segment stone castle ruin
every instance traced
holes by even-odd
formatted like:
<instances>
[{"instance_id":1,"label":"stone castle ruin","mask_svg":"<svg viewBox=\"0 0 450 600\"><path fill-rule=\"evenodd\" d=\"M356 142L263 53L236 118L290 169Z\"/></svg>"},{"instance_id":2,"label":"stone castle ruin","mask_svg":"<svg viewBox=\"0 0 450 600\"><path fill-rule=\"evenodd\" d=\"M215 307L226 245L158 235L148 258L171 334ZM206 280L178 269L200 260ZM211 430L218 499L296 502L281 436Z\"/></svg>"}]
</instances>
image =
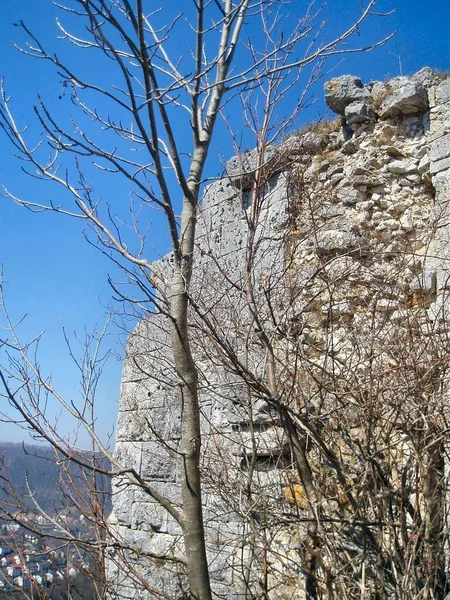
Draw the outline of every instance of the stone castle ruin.
<instances>
[{"instance_id":1,"label":"stone castle ruin","mask_svg":"<svg viewBox=\"0 0 450 600\"><path fill-rule=\"evenodd\" d=\"M414 75L366 85L350 75L326 83L325 100L338 119L313 125L264 152L264 166L258 169L258 150L230 159L226 175L208 187L199 213L192 310L192 340L200 376L203 437L202 445L206 534L214 598L305 598L314 571L316 591L347 589L365 590L364 598L413 596L431 578L439 587L445 561L446 487L447 474L443 438L446 430L448 329L447 320L450 261L450 79L425 68ZM171 357L167 318L162 311L141 322L128 338L117 428L116 456L124 465L131 466L163 496L181 504L177 446L180 435L180 403ZM109 575L117 598L184 598L183 566L174 559L184 553L180 528L166 510L124 476L116 478L113 487L113 529L129 549L111 562ZM276 374L278 395L292 412L300 454L306 458L311 487L295 466L295 445L279 410L267 399L266 382L272 368ZM170 258L156 262L153 274L164 306L165 279L170 276ZM262 335L269 337L273 364L269 362ZM382 521L380 514L389 514L391 521Z\"/></svg>"}]
</instances>

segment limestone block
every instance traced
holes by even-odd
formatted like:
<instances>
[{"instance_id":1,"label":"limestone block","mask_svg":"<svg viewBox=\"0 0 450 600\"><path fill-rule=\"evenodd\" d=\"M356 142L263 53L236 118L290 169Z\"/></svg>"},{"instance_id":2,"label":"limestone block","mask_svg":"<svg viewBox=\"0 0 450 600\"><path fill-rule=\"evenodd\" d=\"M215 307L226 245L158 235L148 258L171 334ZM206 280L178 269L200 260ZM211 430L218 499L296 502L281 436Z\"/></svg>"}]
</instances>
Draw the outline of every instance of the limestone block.
<instances>
[{"instance_id":1,"label":"limestone block","mask_svg":"<svg viewBox=\"0 0 450 600\"><path fill-rule=\"evenodd\" d=\"M277 457L283 454L287 447L287 440L284 431L281 427L272 427L264 431L259 431L255 437L255 444L253 444L253 437L251 432L245 432L241 434L241 440L240 438L242 452L247 456L252 456L254 449L258 457Z\"/></svg>"},{"instance_id":2,"label":"limestone block","mask_svg":"<svg viewBox=\"0 0 450 600\"><path fill-rule=\"evenodd\" d=\"M176 536L169 534L159 533L154 535L149 542L149 551L153 553L158 555L167 556L175 553L178 540L177 540Z\"/></svg>"},{"instance_id":3,"label":"limestone block","mask_svg":"<svg viewBox=\"0 0 450 600\"><path fill-rule=\"evenodd\" d=\"M360 78L349 75L345 75L327 82L324 87L325 93L325 100L328 107L334 112L340 114L344 114L346 107L354 102L364 101L369 102L371 98L370 92L363 84Z\"/></svg>"},{"instance_id":4,"label":"limestone block","mask_svg":"<svg viewBox=\"0 0 450 600\"><path fill-rule=\"evenodd\" d=\"M109 552L110 557L108 564L107 575L109 584L108 595L107 597L113 600L151 600L150 593L144 590L137 591L136 580L132 577L126 575L127 570L123 563L123 559L120 557L113 557L112 552Z\"/></svg>"},{"instance_id":5,"label":"limestone block","mask_svg":"<svg viewBox=\"0 0 450 600\"><path fill-rule=\"evenodd\" d=\"M436 204L440 204L443 203L448 204L450 199L450 177L448 173L442 172L432 177L433 186L436 192Z\"/></svg>"},{"instance_id":6,"label":"limestone block","mask_svg":"<svg viewBox=\"0 0 450 600\"><path fill-rule=\"evenodd\" d=\"M179 398L177 392L175 371L172 366L169 331L169 321L161 314L155 314L139 323L129 338L126 349L120 401L120 409L117 428L117 439L122 440L136 441L148 439L155 435L168 439L176 436L179 429Z\"/></svg>"},{"instance_id":7,"label":"limestone block","mask_svg":"<svg viewBox=\"0 0 450 600\"><path fill-rule=\"evenodd\" d=\"M169 451L166 445L155 441L146 441L141 443L141 476L148 481L158 481L175 482L177 479L177 462L174 454ZM176 445L173 442L172 446Z\"/></svg>"},{"instance_id":8,"label":"limestone block","mask_svg":"<svg viewBox=\"0 0 450 600\"><path fill-rule=\"evenodd\" d=\"M166 439L175 439L180 437L180 411L177 387L157 383L149 377L143 377L132 381L122 384L121 408L117 434L119 439L140 440L143 435L150 437L157 436ZM158 371L159 361L155 364L150 360L144 367L147 372L157 374L163 380L164 374Z\"/></svg>"},{"instance_id":9,"label":"limestone block","mask_svg":"<svg viewBox=\"0 0 450 600\"><path fill-rule=\"evenodd\" d=\"M143 419L141 414L135 411L119 411L117 420L116 439L117 441L132 442L137 442L145 440L150 435L150 431L145 420Z\"/></svg>"},{"instance_id":10,"label":"limestone block","mask_svg":"<svg viewBox=\"0 0 450 600\"><path fill-rule=\"evenodd\" d=\"M289 183L288 178L286 174L281 173L270 179L265 187L263 204L260 219L258 225L263 226L272 238L274 233L284 230L288 216L287 190Z\"/></svg>"},{"instance_id":11,"label":"limestone block","mask_svg":"<svg viewBox=\"0 0 450 600\"><path fill-rule=\"evenodd\" d=\"M411 79L416 82L417 82L426 88L430 87L436 79L436 72L429 67L424 67L412 75Z\"/></svg>"},{"instance_id":12,"label":"limestone block","mask_svg":"<svg viewBox=\"0 0 450 600\"><path fill-rule=\"evenodd\" d=\"M361 236L348 231L332 230L318 232L316 239L316 252L319 254L341 254L353 251L357 249L361 249L363 244L363 240Z\"/></svg>"},{"instance_id":13,"label":"limestone block","mask_svg":"<svg viewBox=\"0 0 450 600\"><path fill-rule=\"evenodd\" d=\"M220 523L220 531L223 537L230 538L237 535L242 529L242 517L236 513L234 509L229 504L226 498L222 495L218 494L218 486L210 488L204 487L208 494L205 494L205 510L208 517L207 522ZM209 546L214 546L214 538L209 537Z\"/></svg>"},{"instance_id":14,"label":"limestone block","mask_svg":"<svg viewBox=\"0 0 450 600\"><path fill-rule=\"evenodd\" d=\"M293 154L302 154L313 155L322 151L326 144L327 139L326 135L313 131L307 131L300 135L295 135L290 137L282 143L281 150L282 152L287 151Z\"/></svg>"},{"instance_id":15,"label":"limestone block","mask_svg":"<svg viewBox=\"0 0 450 600\"><path fill-rule=\"evenodd\" d=\"M114 517L117 523L121 525L131 526L132 507L135 499L142 490L139 486L131 483L130 478L126 475L113 477L112 484L112 497L114 509ZM121 463L125 466L135 466L131 464ZM140 468L136 468L137 473Z\"/></svg>"},{"instance_id":16,"label":"limestone block","mask_svg":"<svg viewBox=\"0 0 450 600\"><path fill-rule=\"evenodd\" d=\"M450 170L450 157L439 160L438 160L431 163L430 168L430 172L432 175L449 170Z\"/></svg>"},{"instance_id":17,"label":"limestone block","mask_svg":"<svg viewBox=\"0 0 450 600\"><path fill-rule=\"evenodd\" d=\"M110 581L115 584L118 594L117 598L124 598L136 600L154 600L155 596L154 590L157 590L157 597L176 598L184 598L182 575L181 571L175 568L173 563L168 563L150 561L146 558L145 553L159 554L163 556L182 555L177 537L165 534L152 534L148 532L136 531L126 528L118 528L116 534L122 538L130 550L118 556L114 561L114 557L109 561L108 570ZM137 572L143 581L149 582L149 590L145 590L136 576Z\"/></svg>"},{"instance_id":18,"label":"limestone block","mask_svg":"<svg viewBox=\"0 0 450 600\"><path fill-rule=\"evenodd\" d=\"M133 530L123 526L119 526L116 530L116 534L118 538L123 540L127 542L130 546L132 550L141 551L148 551L151 536L148 532Z\"/></svg>"},{"instance_id":19,"label":"limestone block","mask_svg":"<svg viewBox=\"0 0 450 600\"><path fill-rule=\"evenodd\" d=\"M422 174L428 171L430 167L430 158L428 154L425 154L420 160L418 167L418 171L421 175Z\"/></svg>"},{"instance_id":20,"label":"limestone block","mask_svg":"<svg viewBox=\"0 0 450 600\"><path fill-rule=\"evenodd\" d=\"M136 582L136 577L130 577L134 591L133 600L152 600L164 598L167 599L181 599L186 598L186 587L183 583L182 570L171 563L159 564L148 562L142 556L141 563L137 569L144 582L148 582L150 590L146 590L140 582Z\"/></svg>"},{"instance_id":21,"label":"limestone block","mask_svg":"<svg viewBox=\"0 0 450 600\"><path fill-rule=\"evenodd\" d=\"M401 228L405 231L412 231L415 227L416 224L413 217L410 213L405 213L405 214L401 216L399 220Z\"/></svg>"},{"instance_id":22,"label":"limestone block","mask_svg":"<svg viewBox=\"0 0 450 600\"><path fill-rule=\"evenodd\" d=\"M417 172L417 165L415 161L401 160L393 160L385 167L389 172L395 174L411 174Z\"/></svg>"},{"instance_id":23,"label":"limestone block","mask_svg":"<svg viewBox=\"0 0 450 600\"><path fill-rule=\"evenodd\" d=\"M135 502L130 512L130 518L133 529L139 529L147 531L153 531L157 532L160 531L163 523L165 510L160 505L153 502Z\"/></svg>"},{"instance_id":24,"label":"limestone block","mask_svg":"<svg viewBox=\"0 0 450 600\"><path fill-rule=\"evenodd\" d=\"M233 568L236 561L236 556L239 556L240 548L235 546L235 544L224 546L215 546L208 548L208 562L210 566L211 578L214 583L213 588L217 598L221 597L229 599L241 599L242 595L236 589L235 596L231 591L236 585L236 575ZM239 568L240 565L235 565ZM222 594L218 591L221 590ZM234 586L232 587L233 582Z\"/></svg>"},{"instance_id":25,"label":"limestone block","mask_svg":"<svg viewBox=\"0 0 450 600\"><path fill-rule=\"evenodd\" d=\"M260 152L256 149L248 152L245 152L230 159L226 166L226 171L229 179L236 188L245 190L251 187L253 181L254 181L260 158ZM265 148L264 155L264 163L260 166L262 173L262 177L268 179L276 173L282 170L285 160L279 150L273 146Z\"/></svg>"},{"instance_id":26,"label":"limestone block","mask_svg":"<svg viewBox=\"0 0 450 600\"><path fill-rule=\"evenodd\" d=\"M347 155L351 155L355 153L357 149L355 142L353 139L349 139L351 140L348 140L343 144L342 149L343 153Z\"/></svg>"},{"instance_id":27,"label":"limestone block","mask_svg":"<svg viewBox=\"0 0 450 600\"><path fill-rule=\"evenodd\" d=\"M430 161L438 161L442 159L450 157L450 134L446 134L432 142L430 152Z\"/></svg>"},{"instance_id":28,"label":"limestone block","mask_svg":"<svg viewBox=\"0 0 450 600\"><path fill-rule=\"evenodd\" d=\"M337 191L337 196L340 201L346 206L351 206L357 203L365 200L365 194L361 190L351 187L345 187Z\"/></svg>"},{"instance_id":29,"label":"limestone block","mask_svg":"<svg viewBox=\"0 0 450 600\"><path fill-rule=\"evenodd\" d=\"M342 204L333 204L329 205L326 205L322 208L321 217L328 220L342 217L346 214L346 210Z\"/></svg>"},{"instance_id":30,"label":"limestone block","mask_svg":"<svg viewBox=\"0 0 450 600\"><path fill-rule=\"evenodd\" d=\"M367 104L363 102L353 102L345 108L345 116L346 120L349 125L353 125L370 122L375 119L375 115L371 107Z\"/></svg>"},{"instance_id":31,"label":"limestone block","mask_svg":"<svg viewBox=\"0 0 450 600\"><path fill-rule=\"evenodd\" d=\"M131 526L136 529L152 532L163 533L177 536L181 535L181 529L179 525L168 513L164 508L155 502L134 502L130 516Z\"/></svg>"},{"instance_id":32,"label":"limestone block","mask_svg":"<svg viewBox=\"0 0 450 600\"><path fill-rule=\"evenodd\" d=\"M436 88L436 103L446 103L450 102L450 77L448 77L440 83Z\"/></svg>"},{"instance_id":33,"label":"limestone block","mask_svg":"<svg viewBox=\"0 0 450 600\"><path fill-rule=\"evenodd\" d=\"M163 481L152 481L151 485L153 489L172 502L174 505L178 506L182 504L181 484ZM141 489L137 489L134 494L134 502L149 502L150 498L151 498L148 493Z\"/></svg>"},{"instance_id":34,"label":"limestone block","mask_svg":"<svg viewBox=\"0 0 450 600\"><path fill-rule=\"evenodd\" d=\"M440 104L437 108L430 111L430 140L439 137L447 130L448 132L448 125L450 121L450 101L445 104Z\"/></svg>"},{"instance_id":35,"label":"limestone block","mask_svg":"<svg viewBox=\"0 0 450 600\"><path fill-rule=\"evenodd\" d=\"M114 517L116 522L127 526L131 526L131 512L130 508L133 502L134 491L129 484L123 477L120 481L118 477L114 477L112 484L112 495L114 507Z\"/></svg>"},{"instance_id":36,"label":"limestone block","mask_svg":"<svg viewBox=\"0 0 450 600\"><path fill-rule=\"evenodd\" d=\"M378 112L381 118L384 119L401 115L408 115L423 112L428 109L428 96L425 88L418 82L411 81L399 87L383 101Z\"/></svg>"},{"instance_id":37,"label":"limestone block","mask_svg":"<svg viewBox=\"0 0 450 600\"><path fill-rule=\"evenodd\" d=\"M243 276L245 264L245 255L243 251L245 247L248 233L248 228L244 206L250 205L251 201L250 194L244 190L237 191L228 180L221 180L210 185L204 196L198 217L198 226L196 268L196 281L199 282L198 289L199 295L202 288L210 289L214 274L218 274L217 263L227 272L238 280Z\"/></svg>"},{"instance_id":38,"label":"limestone block","mask_svg":"<svg viewBox=\"0 0 450 600\"><path fill-rule=\"evenodd\" d=\"M245 388L242 393L242 402L230 407L227 416L229 425L234 426L244 426L249 425L250 413L252 418L253 423L258 425L274 423L278 418L277 416L266 401L258 399L252 402L251 413L246 403L247 400ZM226 423L222 422L222 429Z\"/></svg>"},{"instance_id":39,"label":"limestone block","mask_svg":"<svg viewBox=\"0 0 450 600\"><path fill-rule=\"evenodd\" d=\"M123 467L127 468L133 468L137 471L139 471L141 462L141 447L140 443L131 442L127 441L117 441L114 453L115 458Z\"/></svg>"}]
</instances>

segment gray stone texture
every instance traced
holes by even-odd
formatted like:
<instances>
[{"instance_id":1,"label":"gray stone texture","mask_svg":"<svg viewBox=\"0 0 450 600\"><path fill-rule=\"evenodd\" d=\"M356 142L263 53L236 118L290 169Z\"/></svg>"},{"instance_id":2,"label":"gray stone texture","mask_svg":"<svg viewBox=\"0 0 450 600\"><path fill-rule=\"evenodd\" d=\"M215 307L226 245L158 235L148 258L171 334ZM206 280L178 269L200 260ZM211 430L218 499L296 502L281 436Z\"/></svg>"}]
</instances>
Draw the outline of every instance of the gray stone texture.
<instances>
[{"instance_id":1,"label":"gray stone texture","mask_svg":"<svg viewBox=\"0 0 450 600\"><path fill-rule=\"evenodd\" d=\"M332 254L346 254L350 252L362 250L363 242L363 238L359 235L349 231L341 230L327 230L317 234L316 241L317 253L321 255Z\"/></svg>"},{"instance_id":2,"label":"gray stone texture","mask_svg":"<svg viewBox=\"0 0 450 600\"><path fill-rule=\"evenodd\" d=\"M257 150L247 151L232 158L228 162L226 166L226 173L232 184L237 188L245 190L250 188L255 178L257 171L261 177L267 178L281 171L283 167L283 158L278 149L273 146L269 146L262 152Z\"/></svg>"},{"instance_id":3,"label":"gray stone texture","mask_svg":"<svg viewBox=\"0 0 450 600\"><path fill-rule=\"evenodd\" d=\"M317 154L323 150L327 143L327 136L324 134L318 133L313 130L311 131L307 131L299 135L293 135L283 142L283 153L287 152L300 155L304 154L311 155Z\"/></svg>"},{"instance_id":4,"label":"gray stone texture","mask_svg":"<svg viewBox=\"0 0 450 600\"><path fill-rule=\"evenodd\" d=\"M381 118L385 119L402 115L409 115L418 113L422 113L429 108L427 91L420 83L411 80L406 82L402 85L393 91L393 93L388 95L382 103L378 111Z\"/></svg>"},{"instance_id":5,"label":"gray stone texture","mask_svg":"<svg viewBox=\"0 0 450 600\"><path fill-rule=\"evenodd\" d=\"M437 104L445 104L450 102L450 78L445 78L436 88L435 95Z\"/></svg>"},{"instance_id":6,"label":"gray stone texture","mask_svg":"<svg viewBox=\"0 0 450 600\"><path fill-rule=\"evenodd\" d=\"M326 105L334 112L343 115L347 106L355 102L369 102L371 97L369 89L364 86L360 78L349 75L345 75L327 82L324 87Z\"/></svg>"},{"instance_id":7,"label":"gray stone texture","mask_svg":"<svg viewBox=\"0 0 450 600\"><path fill-rule=\"evenodd\" d=\"M375 115L371 107L367 103L361 102L353 102L345 108L345 118L348 125L354 125L364 123L371 122L375 120Z\"/></svg>"},{"instance_id":8,"label":"gray stone texture","mask_svg":"<svg viewBox=\"0 0 450 600\"><path fill-rule=\"evenodd\" d=\"M450 157L450 133L447 133L436 139L432 144L430 153L430 157L431 161L438 161Z\"/></svg>"}]
</instances>

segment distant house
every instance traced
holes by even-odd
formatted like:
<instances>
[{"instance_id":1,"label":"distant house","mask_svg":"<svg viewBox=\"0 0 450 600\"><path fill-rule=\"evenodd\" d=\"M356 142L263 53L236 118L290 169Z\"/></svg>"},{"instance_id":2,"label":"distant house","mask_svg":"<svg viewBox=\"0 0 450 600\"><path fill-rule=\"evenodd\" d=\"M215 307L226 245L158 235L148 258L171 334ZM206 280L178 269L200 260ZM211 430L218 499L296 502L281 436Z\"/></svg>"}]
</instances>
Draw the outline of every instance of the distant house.
<instances>
[{"instance_id":1,"label":"distant house","mask_svg":"<svg viewBox=\"0 0 450 600\"><path fill-rule=\"evenodd\" d=\"M1 546L0 547L0 556L4 556L8 554L11 554L13 551L11 547L5 539L0 539Z\"/></svg>"},{"instance_id":2,"label":"distant house","mask_svg":"<svg viewBox=\"0 0 450 600\"><path fill-rule=\"evenodd\" d=\"M22 565L18 564L14 564L7 567L7 572L10 577L16 578L22 576L23 572L23 568Z\"/></svg>"},{"instance_id":3,"label":"distant house","mask_svg":"<svg viewBox=\"0 0 450 600\"><path fill-rule=\"evenodd\" d=\"M32 574L38 573L41 569L40 564L37 562L32 562L28 563L28 571Z\"/></svg>"},{"instance_id":4,"label":"distant house","mask_svg":"<svg viewBox=\"0 0 450 600\"><path fill-rule=\"evenodd\" d=\"M67 565L66 571L67 575L69 578L73 578L78 574L79 570L76 566L72 564L73 565Z\"/></svg>"},{"instance_id":5,"label":"distant house","mask_svg":"<svg viewBox=\"0 0 450 600\"><path fill-rule=\"evenodd\" d=\"M48 522L48 519L47 519L41 515L38 515L36 519L38 523L42 524Z\"/></svg>"},{"instance_id":6,"label":"distant house","mask_svg":"<svg viewBox=\"0 0 450 600\"><path fill-rule=\"evenodd\" d=\"M52 561L48 560L41 562L41 570L45 572L48 572L52 570L53 565Z\"/></svg>"},{"instance_id":7,"label":"distant house","mask_svg":"<svg viewBox=\"0 0 450 600\"><path fill-rule=\"evenodd\" d=\"M46 583L52 583L54 578L53 574L49 572L47 573L46 573L44 578Z\"/></svg>"},{"instance_id":8,"label":"distant house","mask_svg":"<svg viewBox=\"0 0 450 600\"><path fill-rule=\"evenodd\" d=\"M15 561L13 556L9 555L7 556L3 556L0 560L0 565L4 567L8 565L15 564Z\"/></svg>"},{"instance_id":9,"label":"distant house","mask_svg":"<svg viewBox=\"0 0 450 600\"><path fill-rule=\"evenodd\" d=\"M30 579L22 576L18 576L13 579L15 585L21 588L26 588L31 586L31 582Z\"/></svg>"}]
</instances>

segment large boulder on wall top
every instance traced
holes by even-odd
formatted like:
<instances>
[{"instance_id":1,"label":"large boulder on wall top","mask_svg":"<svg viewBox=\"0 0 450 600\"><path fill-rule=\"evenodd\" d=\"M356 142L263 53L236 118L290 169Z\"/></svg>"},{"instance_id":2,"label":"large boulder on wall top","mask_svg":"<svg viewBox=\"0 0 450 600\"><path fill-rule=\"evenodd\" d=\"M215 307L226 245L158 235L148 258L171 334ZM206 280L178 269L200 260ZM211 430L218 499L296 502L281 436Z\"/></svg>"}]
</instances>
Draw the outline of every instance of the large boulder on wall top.
<instances>
[{"instance_id":1,"label":"large boulder on wall top","mask_svg":"<svg viewBox=\"0 0 450 600\"><path fill-rule=\"evenodd\" d=\"M325 100L328 107L334 112L343 115L347 106L356 102L370 102L371 96L370 91L365 87L360 78L349 75L345 75L326 82L324 87L325 93Z\"/></svg>"},{"instance_id":2,"label":"large boulder on wall top","mask_svg":"<svg viewBox=\"0 0 450 600\"><path fill-rule=\"evenodd\" d=\"M384 119L401 115L410 115L424 112L429 107L427 91L420 82L411 80L406 82L386 96L380 107L379 112L380 117Z\"/></svg>"}]
</instances>

